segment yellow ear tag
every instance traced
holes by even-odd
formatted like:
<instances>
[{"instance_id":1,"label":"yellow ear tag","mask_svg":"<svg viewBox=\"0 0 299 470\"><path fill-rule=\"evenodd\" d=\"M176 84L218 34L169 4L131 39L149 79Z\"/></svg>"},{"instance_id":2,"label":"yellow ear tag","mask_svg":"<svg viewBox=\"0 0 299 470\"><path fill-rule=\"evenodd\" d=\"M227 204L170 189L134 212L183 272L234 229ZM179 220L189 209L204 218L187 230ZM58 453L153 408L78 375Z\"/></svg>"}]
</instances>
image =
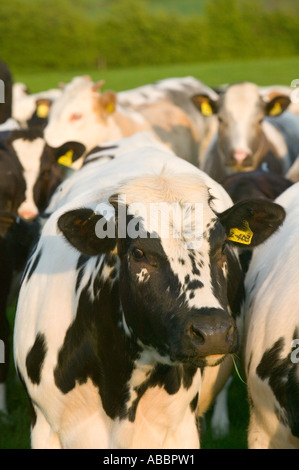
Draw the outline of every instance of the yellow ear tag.
<instances>
[{"instance_id":1,"label":"yellow ear tag","mask_svg":"<svg viewBox=\"0 0 299 470\"><path fill-rule=\"evenodd\" d=\"M38 117L42 118L46 118L48 116L49 112L49 105L47 104L39 104L37 107L36 113Z\"/></svg>"},{"instance_id":2,"label":"yellow ear tag","mask_svg":"<svg viewBox=\"0 0 299 470\"><path fill-rule=\"evenodd\" d=\"M68 167L72 165L73 161L72 159L74 152L73 150L70 150L65 153L65 154L60 157L59 156L58 163L60 164Z\"/></svg>"},{"instance_id":3,"label":"yellow ear tag","mask_svg":"<svg viewBox=\"0 0 299 470\"><path fill-rule=\"evenodd\" d=\"M110 102L110 104L109 102L105 108L106 112L109 114L113 113L115 110L115 106L113 102Z\"/></svg>"},{"instance_id":4,"label":"yellow ear tag","mask_svg":"<svg viewBox=\"0 0 299 470\"><path fill-rule=\"evenodd\" d=\"M270 117L271 116L275 116L278 115L282 113L282 109L281 105L277 100L274 105L269 112Z\"/></svg>"},{"instance_id":5,"label":"yellow ear tag","mask_svg":"<svg viewBox=\"0 0 299 470\"><path fill-rule=\"evenodd\" d=\"M244 223L245 230L240 230L237 228L233 228L231 229L229 234L228 239L235 242L243 244L250 245L252 239L253 233L249 226L248 222L246 220Z\"/></svg>"},{"instance_id":6,"label":"yellow ear tag","mask_svg":"<svg viewBox=\"0 0 299 470\"><path fill-rule=\"evenodd\" d=\"M213 114L213 113L211 105L207 102L205 101L201 103L201 111L203 115L208 116Z\"/></svg>"}]
</instances>

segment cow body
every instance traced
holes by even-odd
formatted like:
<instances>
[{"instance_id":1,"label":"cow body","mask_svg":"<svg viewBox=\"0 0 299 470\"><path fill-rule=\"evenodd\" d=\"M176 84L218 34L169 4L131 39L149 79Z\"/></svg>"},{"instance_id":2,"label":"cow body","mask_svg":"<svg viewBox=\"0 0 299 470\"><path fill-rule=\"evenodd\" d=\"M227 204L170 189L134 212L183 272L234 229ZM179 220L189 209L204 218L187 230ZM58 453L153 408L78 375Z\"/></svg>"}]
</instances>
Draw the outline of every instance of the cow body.
<instances>
[{"instance_id":1,"label":"cow body","mask_svg":"<svg viewBox=\"0 0 299 470\"><path fill-rule=\"evenodd\" d=\"M299 128L298 116L292 113L284 112L290 102L290 98L286 95L276 96L268 100L261 96L259 88L253 83L246 82L231 85L222 93L217 101L213 101L202 95L193 97L194 104L201 110L203 106L210 106L211 110L218 116L219 125L218 130L202 158L201 168L220 183L229 173L241 171L250 171L264 167L271 171L285 175L296 157L299 146L298 132Z\"/></svg>"},{"instance_id":2,"label":"cow body","mask_svg":"<svg viewBox=\"0 0 299 470\"><path fill-rule=\"evenodd\" d=\"M228 193L234 202L236 202L250 198L265 198L271 200L275 199L289 187L293 184L293 182L281 175L271 172L260 170L254 170L256 171L244 172L240 172L227 176L221 183Z\"/></svg>"},{"instance_id":3,"label":"cow body","mask_svg":"<svg viewBox=\"0 0 299 470\"><path fill-rule=\"evenodd\" d=\"M220 368L223 360L237 348L236 328L231 313L238 314L242 295L242 274L233 246L222 247L233 213L239 221L238 208L230 208L231 200L225 191L205 174L158 144L153 137L142 134L115 143L85 164L82 169L59 187L48 209L52 214L44 226L40 240L27 266L18 302L14 335L14 350L16 365L33 403L35 422L32 428L32 446L36 448L198 448L199 442L196 415L203 373L207 377L209 366ZM194 214L190 204L199 203L202 211L203 229L194 231L195 238L189 236L197 219L193 217L186 235L176 236L183 221L166 223L169 205L178 203L181 215ZM149 217L148 209L162 203L162 219ZM202 403L211 404L207 397L202 397ZM167 226L170 232L161 234Z\"/></svg>"},{"instance_id":4,"label":"cow body","mask_svg":"<svg viewBox=\"0 0 299 470\"><path fill-rule=\"evenodd\" d=\"M45 144L41 129L19 129L11 132L9 137L0 146L0 338L4 343L7 354L5 363L0 365L0 410L6 412L5 384L9 363L8 350L9 328L6 313L9 301L15 297L16 292L13 291L14 284L18 285L19 276L24 268L29 254L39 230L37 215L44 210L52 194L62 179L61 172L57 161L60 155L64 153L64 149L51 149Z\"/></svg>"},{"instance_id":5,"label":"cow body","mask_svg":"<svg viewBox=\"0 0 299 470\"><path fill-rule=\"evenodd\" d=\"M255 250L245 281L246 299L244 310L246 330L245 364L250 410L250 421L248 435L248 448L299 448L299 417L298 396L299 392L298 367L298 336L299 328L298 297L299 211L298 206L299 184L297 183L283 193L275 200L286 209L286 219L279 231L268 241Z\"/></svg>"},{"instance_id":6,"label":"cow body","mask_svg":"<svg viewBox=\"0 0 299 470\"><path fill-rule=\"evenodd\" d=\"M99 89L104 82L94 83L86 77L76 77L65 88L62 95L51 108L48 124L45 129L45 138L50 146L57 147L63 144L66 140L71 141L75 140L83 143L88 151L100 143L125 137L141 131L151 132L161 141L165 143L177 154L198 166L200 155L207 143L213 131L214 116L203 116L196 111L190 98L194 93L205 92L215 98L215 93L201 82L192 77L168 79L146 86L116 94L110 91L99 93Z\"/></svg>"}]
</instances>

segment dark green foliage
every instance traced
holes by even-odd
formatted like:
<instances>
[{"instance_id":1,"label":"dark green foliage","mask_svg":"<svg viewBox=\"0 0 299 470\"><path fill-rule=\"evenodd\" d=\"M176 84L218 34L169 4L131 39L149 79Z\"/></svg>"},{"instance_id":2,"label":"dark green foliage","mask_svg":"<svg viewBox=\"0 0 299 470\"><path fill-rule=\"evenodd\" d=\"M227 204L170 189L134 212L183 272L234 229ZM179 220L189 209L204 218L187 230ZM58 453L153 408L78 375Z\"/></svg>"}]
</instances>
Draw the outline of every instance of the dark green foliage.
<instances>
[{"instance_id":1,"label":"dark green foliage","mask_svg":"<svg viewBox=\"0 0 299 470\"><path fill-rule=\"evenodd\" d=\"M75 3L68 0L11 0L7 2L2 2L0 20L0 42L1 58L14 69L71 69L82 67L117 68L121 67L180 63L260 57L279 57L296 55L299 47L299 6L289 1L275 6L264 0L197 0L197 7L195 2L146 0L79 0Z\"/></svg>"}]
</instances>

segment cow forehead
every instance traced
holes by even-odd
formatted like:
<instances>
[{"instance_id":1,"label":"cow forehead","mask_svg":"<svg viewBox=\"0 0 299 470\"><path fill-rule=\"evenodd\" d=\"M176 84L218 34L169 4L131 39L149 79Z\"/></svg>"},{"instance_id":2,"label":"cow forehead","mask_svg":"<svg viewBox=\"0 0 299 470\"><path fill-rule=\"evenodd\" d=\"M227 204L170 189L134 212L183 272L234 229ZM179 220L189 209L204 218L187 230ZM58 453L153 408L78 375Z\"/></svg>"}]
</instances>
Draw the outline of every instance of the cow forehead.
<instances>
[{"instance_id":1,"label":"cow forehead","mask_svg":"<svg viewBox=\"0 0 299 470\"><path fill-rule=\"evenodd\" d=\"M34 168L39 167L40 161L41 156L44 148L45 142L43 138L38 137L32 141L22 138L15 139L12 143L12 145L25 171Z\"/></svg>"},{"instance_id":2,"label":"cow forehead","mask_svg":"<svg viewBox=\"0 0 299 470\"><path fill-rule=\"evenodd\" d=\"M187 248L196 249L201 246L204 234L209 226L215 224L216 216L210 206L210 194L208 188L198 176L194 177L192 175L184 178L173 175L162 175L158 177L145 177L125 188L118 197L118 201L122 206L127 208L127 214L133 217L127 226L127 234L132 238L139 236L144 237L158 238L163 241L164 251L170 258L174 258L176 253L183 251ZM118 223L125 222L120 220L122 210L118 210ZM137 220L141 226L136 230Z\"/></svg>"},{"instance_id":3,"label":"cow forehead","mask_svg":"<svg viewBox=\"0 0 299 470\"><path fill-rule=\"evenodd\" d=\"M255 84L251 83L243 83L241 84L233 85L228 88L224 96L221 108L222 111L226 111L235 116L242 115L251 114L257 111L258 108L261 104L261 99L259 89Z\"/></svg>"}]
</instances>

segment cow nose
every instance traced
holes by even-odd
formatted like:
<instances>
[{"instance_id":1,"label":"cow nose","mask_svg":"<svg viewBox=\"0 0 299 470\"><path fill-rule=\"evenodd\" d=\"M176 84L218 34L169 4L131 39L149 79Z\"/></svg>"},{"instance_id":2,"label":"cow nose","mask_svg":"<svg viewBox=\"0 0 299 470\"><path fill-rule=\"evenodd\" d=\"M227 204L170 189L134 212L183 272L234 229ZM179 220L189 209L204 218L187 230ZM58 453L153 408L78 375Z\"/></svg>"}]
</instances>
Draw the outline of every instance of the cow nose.
<instances>
[{"instance_id":1,"label":"cow nose","mask_svg":"<svg viewBox=\"0 0 299 470\"><path fill-rule=\"evenodd\" d=\"M232 157L233 163L238 165L239 166L247 166L251 165L251 152L247 150L244 150L238 149L233 152Z\"/></svg>"},{"instance_id":2,"label":"cow nose","mask_svg":"<svg viewBox=\"0 0 299 470\"><path fill-rule=\"evenodd\" d=\"M192 345L196 350L198 355L205 356L215 354L227 354L235 350L237 341L235 324L233 318L229 316L226 312L216 309L210 309L210 311L201 318L199 313L198 318L194 318L187 327L187 333Z\"/></svg>"},{"instance_id":3,"label":"cow nose","mask_svg":"<svg viewBox=\"0 0 299 470\"><path fill-rule=\"evenodd\" d=\"M18 213L19 216L24 219L29 221L35 219L37 216L38 215L37 212L30 211L28 210L19 210Z\"/></svg>"}]
</instances>

